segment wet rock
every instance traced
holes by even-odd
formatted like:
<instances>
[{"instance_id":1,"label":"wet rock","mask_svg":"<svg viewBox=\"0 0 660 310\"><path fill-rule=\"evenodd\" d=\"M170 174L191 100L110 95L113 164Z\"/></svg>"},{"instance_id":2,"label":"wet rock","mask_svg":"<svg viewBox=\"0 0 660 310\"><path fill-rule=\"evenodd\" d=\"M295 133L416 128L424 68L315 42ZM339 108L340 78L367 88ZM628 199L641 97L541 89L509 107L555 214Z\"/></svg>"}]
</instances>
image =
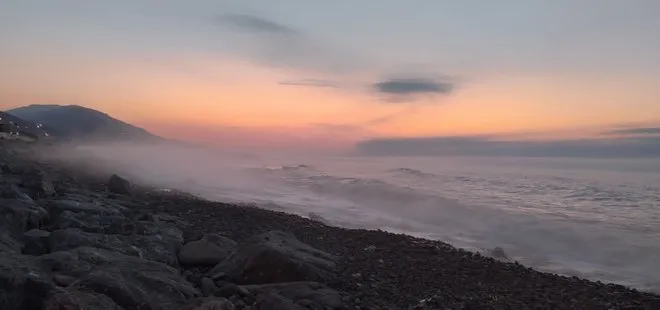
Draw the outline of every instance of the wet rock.
<instances>
[{"instance_id":1,"label":"wet rock","mask_svg":"<svg viewBox=\"0 0 660 310\"><path fill-rule=\"evenodd\" d=\"M323 284L314 282L294 282L290 283L284 283L257 285L242 286L251 293L257 296L270 296L274 295L289 299L294 305L303 306L308 309L340 309L344 308L341 294Z\"/></svg>"},{"instance_id":2,"label":"wet rock","mask_svg":"<svg viewBox=\"0 0 660 310\"><path fill-rule=\"evenodd\" d=\"M22 250L23 254L38 256L49 252L48 243L48 239L50 236L50 232L38 229L33 229L26 232L23 239L24 243Z\"/></svg>"},{"instance_id":3,"label":"wet rock","mask_svg":"<svg viewBox=\"0 0 660 310\"><path fill-rule=\"evenodd\" d=\"M134 256L167 264L173 266L177 266L178 262L176 254L180 245L159 235L151 236L128 236L112 234L103 234L87 233L77 229L65 229L52 232L48 239L48 246L51 251L62 251L69 250L84 246L87 247L93 247L115 251L122 254Z\"/></svg>"},{"instance_id":4,"label":"wet rock","mask_svg":"<svg viewBox=\"0 0 660 310\"><path fill-rule=\"evenodd\" d=\"M93 214L101 216L122 216L129 210L121 206L114 204L105 203L101 201L89 198L83 199L80 197L70 195L59 199L46 201L43 205L46 210L54 217L65 211L88 214Z\"/></svg>"},{"instance_id":5,"label":"wet rock","mask_svg":"<svg viewBox=\"0 0 660 310\"><path fill-rule=\"evenodd\" d=\"M257 310L305 310L310 309L302 306L295 303L291 300L277 294L269 293L271 294L264 294L259 297L256 303L254 308Z\"/></svg>"},{"instance_id":6,"label":"wet rock","mask_svg":"<svg viewBox=\"0 0 660 310\"><path fill-rule=\"evenodd\" d=\"M200 282L201 291L204 297L205 296L209 296L214 294L217 289L218 289L213 280L207 277L203 277Z\"/></svg>"},{"instance_id":7,"label":"wet rock","mask_svg":"<svg viewBox=\"0 0 660 310\"><path fill-rule=\"evenodd\" d=\"M201 295L192 285L182 277L178 270L164 264L97 248L81 247L68 251L53 252L37 258L37 263L43 270L77 278L67 289L103 294L109 297L117 304L127 309L175 309L187 300Z\"/></svg>"},{"instance_id":8,"label":"wet rock","mask_svg":"<svg viewBox=\"0 0 660 310\"><path fill-rule=\"evenodd\" d=\"M12 169L8 164L4 163L2 164L0 164L0 173L2 174L9 175L13 173Z\"/></svg>"},{"instance_id":9,"label":"wet rock","mask_svg":"<svg viewBox=\"0 0 660 310\"><path fill-rule=\"evenodd\" d=\"M26 189L30 197L34 199L38 198L51 197L56 194L55 188L50 178L42 171L38 170L25 176L21 183L22 187Z\"/></svg>"},{"instance_id":10,"label":"wet rock","mask_svg":"<svg viewBox=\"0 0 660 310\"><path fill-rule=\"evenodd\" d=\"M229 298L233 296L250 297L252 296L246 288L242 287L230 282L222 281L217 281L216 284L218 288L214 293L215 296Z\"/></svg>"},{"instance_id":11,"label":"wet rock","mask_svg":"<svg viewBox=\"0 0 660 310\"><path fill-rule=\"evenodd\" d=\"M0 227L0 252L13 253L20 254L23 244L12 236L12 234L4 228Z\"/></svg>"},{"instance_id":12,"label":"wet rock","mask_svg":"<svg viewBox=\"0 0 660 310\"><path fill-rule=\"evenodd\" d=\"M241 246L236 253L212 269L209 274L224 273L228 279L241 284L255 284L300 281L314 281L323 282L335 278L335 257L301 242L291 234L278 231L273 231L253 237Z\"/></svg>"},{"instance_id":13,"label":"wet rock","mask_svg":"<svg viewBox=\"0 0 660 310\"><path fill-rule=\"evenodd\" d=\"M10 199L0 199L0 226L13 233L23 234L27 230L40 227L49 217L45 209L30 201Z\"/></svg>"},{"instance_id":14,"label":"wet rock","mask_svg":"<svg viewBox=\"0 0 660 310\"><path fill-rule=\"evenodd\" d=\"M183 310L234 310L235 308L233 303L227 299L219 297L210 297L208 298L200 298L189 301L187 304L179 309Z\"/></svg>"},{"instance_id":15,"label":"wet rock","mask_svg":"<svg viewBox=\"0 0 660 310\"><path fill-rule=\"evenodd\" d=\"M126 309L116 304L110 297L101 294L72 289L58 289L51 295L48 298L45 302L45 306L42 310L58 310L67 309L83 310L87 309L102 310L122 310Z\"/></svg>"},{"instance_id":16,"label":"wet rock","mask_svg":"<svg viewBox=\"0 0 660 310\"><path fill-rule=\"evenodd\" d=\"M15 184L0 179L0 199L11 199L31 201L33 200L29 195L24 192Z\"/></svg>"},{"instance_id":17,"label":"wet rock","mask_svg":"<svg viewBox=\"0 0 660 310\"><path fill-rule=\"evenodd\" d=\"M56 287L50 279L49 275L35 264L31 257L7 253L0 253L0 309L7 310L36 309L41 309L44 305L44 301Z\"/></svg>"},{"instance_id":18,"label":"wet rock","mask_svg":"<svg viewBox=\"0 0 660 310\"><path fill-rule=\"evenodd\" d=\"M57 215L52 221L50 227L53 230L76 228L85 232L96 233L115 233L117 234L124 233L126 229L126 225L123 223L128 219L121 215L101 215L97 213L75 212L65 210Z\"/></svg>"},{"instance_id":19,"label":"wet rock","mask_svg":"<svg viewBox=\"0 0 660 310\"><path fill-rule=\"evenodd\" d=\"M184 245L181 249L178 255L179 260L182 265L215 265L221 262L236 251L237 245L235 241L219 235L212 234L204 236L202 239L190 242Z\"/></svg>"},{"instance_id":20,"label":"wet rock","mask_svg":"<svg viewBox=\"0 0 660 310\"><path fill-rule=\"evenodd\" d=\"M116 175L113 175L109 178L107 186L109 192L121 195L130 195L131 193L131 187L130 183L126 180Z\"/></svg>"}]
</instances>

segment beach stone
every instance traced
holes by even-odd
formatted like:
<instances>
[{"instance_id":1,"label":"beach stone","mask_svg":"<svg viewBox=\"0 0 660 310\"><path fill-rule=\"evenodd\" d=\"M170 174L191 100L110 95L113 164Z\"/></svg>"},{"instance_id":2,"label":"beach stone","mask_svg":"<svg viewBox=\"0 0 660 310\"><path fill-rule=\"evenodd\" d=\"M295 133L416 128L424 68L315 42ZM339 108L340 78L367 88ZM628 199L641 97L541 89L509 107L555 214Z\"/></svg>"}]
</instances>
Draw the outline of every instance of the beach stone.
<instances>
[{"instance_id":1,"label":"beach stone","mask_svg":"<svg viewBox=\"0 0 660 310\"><path fill-rule=\"evenodd\" d=\"M291 300L277 294L265 294L258 297L257 301L254 307L257 310L305 310L309 309L309 308L298 305Z\"/></svg>"},{"instance_id":2,"label":"beach stone","mask_svg":"<svg viewBox=\"0 0 660 310\"><path fill-rule=\"evenodd\" d=\"M24 234L23 240L24 242L22 252L24 254L38 256L49 252L48 243L48 239L50 236L50 232L38 229L31 229Z\"/></svg>"},{"instance_id":3,"label":"beach stone","mask_svg":"<svg viewBox=\"0 0 660 310\"><path fill-rule=\"evenodd\" d=\"M38 309L42 309L45 300L56 287L47 273L34 263L32 257L3 252L0 255L0 309L7 310Z\"/></svg>"},{"instance_id":4,"label":"beach stone","mask_svg":"<svg viewBox=\"0 0 660 310\"><path fill-rule=\"evenodd\" d=\"M114 174L109 178L107 186L109 192L122 195L130 195L131 193L131 186L129 182L115 174Z\"/></svg>"},{"instance_id":5,"label":"beach stone","mask_svg":"<svg viewBox=\"0 0 660 310\"><path fill-rule=\"evenodd\" d=\"M24 192L15 184L4 180L0 180L0 199L14 199L19 200L34 201L29 195Z\"/></svg>"},{"instance_id":6,"label":"beach stone","mask_svg":"<svg viewBox=\"0 0 660 310\"><path fill-rule=\"evenodd\" d=\"M62 251L74 249L83 246L111 250L122 254L134 256L167 264L173 266L178 266L177 252L180 245L175 242L160 235L148 236L134 235L136 236L128 236L113 234L104 234L88 233L78 229L64 229L52 232L48 239L48 246L51 251Z\"/></svg>"},{"instance_id":7,"label":"beach stone","mask_svg":"<svg viewBox=\"0 0 660 310\"><path fill-rule=\"evenodd\" d=\"M211 275L223 272L227 278L241 284L256 284L301 281L314 281L321 282L328 281L334 278L336 268L335 257L301 242L292 234L279 231L271 231L250 238L245 244L241 245L236 253L210 270Z\"/></svg>"},{"instance_id":8,"label":"beach stone","mask_svg":"<svg viewBox=\"0 0 660 310\"><path fill-rule=\"evenodd\" d=\"M118 305L126 309L175 309L190 299L201 295L188 281L183 278L178 270L165 264L122 254L103 249L87 247L81 247L72 250L53 252L37 258L37 263L43 270L77 278L75 282L66 288L105 295L112 299Z\"/></svg>"},{"instance_id":9,"label":"beach stone","mask_svg":"<svg viewBox=\"0 0 660 310\"><path fill-rule=\"evenodd\" d=\"M179 309L183 310L234 310L235 308L233 303L229 300L225 298L219 297L208 297L206 298L200 298L194 299L188 302L184 306Z\"/></svg>"},{"instance_id":10,"label":"beach stone","mask_svg":"<svg viewBox=\"0 0 660 310\"><path fill-rule=\"evenodd\" d=\"M235 252L238 244L232 240L222 236L213 234L204 236L202 239L190 242L184 245L181 249L178 255L179 260L182 265L215 265L221 262Z\"/></svg>"},{"instance_id":11,"label":"beach stone","mask_svg":"<svg viewBox=\"0 0 660 310\"><path fill-rule=\"evenodd\" d=\"M259 296L269 296L267 297L277 296L273 299L273 303L277 300L282 301L278 296L287 299L291 303L285 302L281 304L291 306L291 304L299 306L305 309L343 309L344 307L341 294L323 284L315 282L294 282L290 283L283 283L256 285L249 285L243 286L246 290L255 295L259 301ZM281 309L279 308L267 308L265 309ZM293 307L290 309L298 309L298 307Z\"/></svg>"},{"instance_id":12,"label":"beach stone","mask_svg":"<svg viewBox=\"0 0 660 310\"><path fill-rule=\"evenodd\" d=\"M20 254L23 244L12 236L12 234L4 228L0 227L0 252L13 253Z\"/></svg>"},{"instance_id":13,"label":"beach stone","mask_svg":"<svg viewBox=\"0 0 660 310\"><path fill-rule=\"evenodd\" d=\"M26 189L27 193L30 197L34 199L38 198L51 197L55 195L56 191L54 186L52 182L45 172L37 169L30 169L29 173L22 174L21 186Z\"/></svg>"},{"instance_id":14,"label":"beach stone","mask_svg":"<svg viewBox=\"0 0 660 310\"><path fill-rule=\"evenodd\" d=\"M49 213L54 218L61 213L65 211L88 214L93 214L101 216L124 216L124 213L128 212L128 209L118 205L96 200L90 197L85 198L77 195L67 195L67 196L57 199L45 201L42 204Z\"/></svg>"},{"instance_id":15,"label":"beach stone","mask_svg":"<svg viewBox=\"0 0 660 310\"><path fill-rule=\"evenodd\" d=\"M0 226L13 233L16 233L21 235L26 231L33 228L39 228L49 217L49 216L45 209L37 205L31 201L11 199L0 199Z\"/></svg>"},{"instance_id":16,"label":"beach stone","mask_svg":"<svg viewBox=\"0 0 660 310\"><path fill-rule=\"evenodd\" d=\"M87 309L102 310L125 310L125 308L118 305L112 299L105 295L96 293L72 289L59 289L52 293L45 302L45 306L42 310L58 310L67 309L83 310Z\"/></svg>"},{"instance_id":17,"label":"beach stone","mask_svg":"<svg viewBox=\"0 0 660 310\"><path fill-rule=\"evenodd\" d=\"M13 173L12 169L8 164L4 163L2 164L0 164L0 173L7 175L9 175Z\"/></svg>"}]
</instances>

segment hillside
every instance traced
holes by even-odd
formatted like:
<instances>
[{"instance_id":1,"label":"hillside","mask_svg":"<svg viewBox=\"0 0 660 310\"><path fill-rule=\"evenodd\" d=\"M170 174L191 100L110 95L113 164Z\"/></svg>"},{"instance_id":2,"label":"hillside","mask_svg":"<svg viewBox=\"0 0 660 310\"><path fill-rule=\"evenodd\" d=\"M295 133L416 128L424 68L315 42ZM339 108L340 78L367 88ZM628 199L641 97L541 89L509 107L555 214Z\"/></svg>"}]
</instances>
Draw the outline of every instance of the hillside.
<instances>
[{"instance_id":1,"label":"hillside","mask_svg":"<svg viewBox=\"0 0 660 310\"><path fill-rule=\"evenodd\" d=\"M54 138L59 136L59 133L42 124L28 121L7 113L0 111L0 135L4 138L8 137L34 139Z\"/></svg>"},{"instance_id":2,"label":"hillside","mask_svg":"<svg viewBox=\"0 0 660 310\"><path fill-rule=\"evenodd\" d=\"M150 133L145 130L112 117L105 113L85 107L74 105L30 105L6 111L10 114L19 118L51 128L62 136L73 139L116 140L160 140L161 138Z\"/></svg>"}]
</instances>

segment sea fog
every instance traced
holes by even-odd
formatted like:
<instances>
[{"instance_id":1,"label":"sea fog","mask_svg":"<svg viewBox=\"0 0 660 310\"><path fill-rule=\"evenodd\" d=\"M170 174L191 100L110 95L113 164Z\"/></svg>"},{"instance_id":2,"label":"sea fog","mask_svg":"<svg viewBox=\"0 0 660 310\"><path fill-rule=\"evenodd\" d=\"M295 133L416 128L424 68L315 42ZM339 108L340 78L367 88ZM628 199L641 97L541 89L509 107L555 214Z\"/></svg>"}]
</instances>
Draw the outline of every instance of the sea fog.
<instances>
[{"instance_id":1,"label":"sea fog","mask_svg":"<svg viewBox=\"0 0 660 310\"><path fill-rule=\"evenodd\" d=\"M333 155L250 152L229 152L191 147L117 144L78 146L77 152L65 151L50 154L74 161L93 158L97 165L132 179L170 189L181 189L208 199L225 202L256 203L262 207L311 217L342 227L380 229L443 241L455 246L487 254L496 247L502 248L509 258L539 270L626 285L660 293L660 159L523 158L503 157L372 157L353 155Z\"/></svg>"}]
</instances>

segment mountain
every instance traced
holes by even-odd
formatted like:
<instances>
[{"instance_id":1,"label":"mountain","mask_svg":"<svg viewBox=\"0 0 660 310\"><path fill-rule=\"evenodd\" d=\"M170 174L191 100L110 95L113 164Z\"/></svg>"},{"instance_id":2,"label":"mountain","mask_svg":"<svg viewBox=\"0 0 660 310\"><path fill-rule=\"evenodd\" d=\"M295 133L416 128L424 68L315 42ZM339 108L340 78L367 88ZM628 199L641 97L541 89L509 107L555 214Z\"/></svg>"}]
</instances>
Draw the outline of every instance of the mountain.
<instances>
[{"instance_id":1,"label":"mountain","mask_svg":"<svg viewBox=\"0 0 660 310\"><path fill-rule=\"evenodd\" d=\"M22 119L51 128L65 138L76 139L113 140L160 140L163 139L150 133L143 129L114 118L102 112L88 108L76 105L30 105L6 111L8 113Z\"/></svg>"},{"instance_id":2,"label":"mountain","mask_svg":"<svg viewBox=\"0 0 660 310\"><path fill-rule=\"evenodd\" d=\"M9 137L20 137L30 139L49 139L58 137L59 133L52 129L39 123L30 122L10 114L0 111L0 136L4 138Z\"/></svg>"}]
</instances>

